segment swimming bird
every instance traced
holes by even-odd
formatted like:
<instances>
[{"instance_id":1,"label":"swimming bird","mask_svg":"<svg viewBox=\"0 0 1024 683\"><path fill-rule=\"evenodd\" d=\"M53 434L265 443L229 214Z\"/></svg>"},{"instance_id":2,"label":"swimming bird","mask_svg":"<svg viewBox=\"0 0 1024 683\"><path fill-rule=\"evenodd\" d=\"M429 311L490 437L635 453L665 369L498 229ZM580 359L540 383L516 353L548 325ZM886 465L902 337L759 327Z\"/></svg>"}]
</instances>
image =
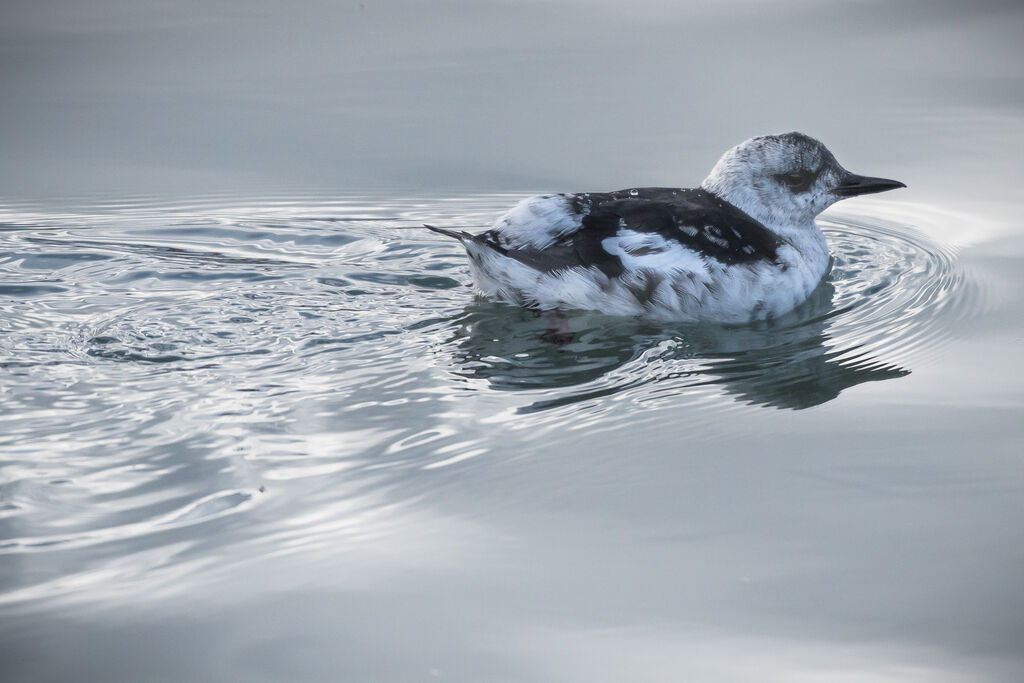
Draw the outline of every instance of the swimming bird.
<instances>
[{"instance_id":1,"label":"swimming bird","mask_svg":"<svg viewBox=\"0 0 1024 683\"><path fill-rule=\"evenodd\" d=\"M824 235L814 218L840 199L905 187L900 181L854 174L843 168L822 142L798 132L752 138L725 152L699 188L639 188L609 192L538 195L520 201L485 232L478 234L430 226L425 227L460 241L466 249L476 289L492 299L541 310L586 309L614 315L641 316L668 321L738 323L774 318L796 308L822 282L832 263Z\"/></svg>"}]
</instances>

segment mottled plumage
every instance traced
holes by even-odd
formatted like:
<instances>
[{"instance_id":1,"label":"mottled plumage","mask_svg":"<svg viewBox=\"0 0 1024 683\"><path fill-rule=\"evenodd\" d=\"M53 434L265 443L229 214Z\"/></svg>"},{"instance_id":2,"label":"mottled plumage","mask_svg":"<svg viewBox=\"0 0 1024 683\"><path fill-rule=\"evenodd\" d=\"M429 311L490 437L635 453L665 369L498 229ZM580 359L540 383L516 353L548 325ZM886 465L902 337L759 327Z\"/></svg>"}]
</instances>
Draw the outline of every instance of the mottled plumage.
<instances>
[{"instance_id":1,"label":"mottled plumage","mask_svg":"<svg viewBox=\"0 0 1024 683\"><path fill-rule=\"evenodd\" d=\"M829 256L824 237L813 218L840 198L904 186L895 181L853 175L841 167L821 143L800 133L750 139L725 153L699 189L645 188L602 193L559 194L530 197L517 204L489 230L478 235L430 227L437 232L459 239L466 247L477 288L486 295L502 301L542 309L574 308L683 321L741 322L781 315L803 302L828 271Z\"/></svg>"}]
</instances>

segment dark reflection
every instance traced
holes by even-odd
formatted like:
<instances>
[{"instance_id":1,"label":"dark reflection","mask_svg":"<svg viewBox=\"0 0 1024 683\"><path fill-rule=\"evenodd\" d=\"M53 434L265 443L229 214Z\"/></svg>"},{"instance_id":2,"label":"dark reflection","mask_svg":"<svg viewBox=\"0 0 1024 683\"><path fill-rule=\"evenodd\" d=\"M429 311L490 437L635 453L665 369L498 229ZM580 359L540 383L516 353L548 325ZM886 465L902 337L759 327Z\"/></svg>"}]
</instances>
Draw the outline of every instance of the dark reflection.
<instances>
[{"instance_id":1,"label":"dark reflection","mask_svg":"<svg viewBox=\"0 0 1024 683\"><path fill-rule=\"evenodd\" d=\"M809 408L836 398L843 390L868 381L877 381L906 376L909 371L856 352L856 348L830 349L828 329L833 315L834 285L825 282L799 309L779 320L742 326L662 324L583 312L564 313L560 318L481 300L467 307L452 342L459 366L455 372L467 378L486 379L493 388L501 390L579 388L583 389L532 404L523 410L532 412L614 393L642 384L673 381L681 387L715 384L748 403L791 409Z\"/></svg>"}]
</instances>

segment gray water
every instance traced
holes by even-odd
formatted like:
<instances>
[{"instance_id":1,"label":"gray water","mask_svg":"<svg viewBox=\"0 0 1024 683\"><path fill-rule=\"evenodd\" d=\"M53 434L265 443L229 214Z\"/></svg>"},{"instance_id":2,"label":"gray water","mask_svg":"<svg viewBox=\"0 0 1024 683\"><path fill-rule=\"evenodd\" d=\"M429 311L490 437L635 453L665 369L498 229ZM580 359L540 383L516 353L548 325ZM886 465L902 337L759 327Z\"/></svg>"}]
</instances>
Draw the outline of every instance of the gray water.
<instances>
[{"instance_id":1,"label":"gray water","mask_svg":"<svg viewBox=\"0 0 1024 683\"><path fill-rule=\"evenodd\" d=\"M4 681L1016 681L1024 678L1024 306L1023 302L1024 12L1014 3L637 3L145 2L7 2L0 11L0 675ZM841 203L820 218L836 261L828 281L796 312L773 323L736 327L668 325L573 312L569 343L552 343L545 318L473 297L461 248L417 225L485 226L528 193L698 184L722 151L748 136L797 129L821 138L852 171L901 179L910 189Z\"/></svg>"}]
</instances>

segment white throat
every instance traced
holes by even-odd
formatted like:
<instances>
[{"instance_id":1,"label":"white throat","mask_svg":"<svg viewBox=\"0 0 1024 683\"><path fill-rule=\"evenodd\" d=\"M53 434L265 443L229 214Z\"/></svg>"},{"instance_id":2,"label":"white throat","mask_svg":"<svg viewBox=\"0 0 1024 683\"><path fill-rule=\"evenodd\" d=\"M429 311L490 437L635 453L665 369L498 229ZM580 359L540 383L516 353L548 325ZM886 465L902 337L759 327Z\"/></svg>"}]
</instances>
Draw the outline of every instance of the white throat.
<instances>
[{"instance_id":1,"label":"white throat","mask_svg":"<svg viewBox=\"0 0 1024 683\"><path fill-rule=\"evenodd\" d=\"M728 177L717 176L714 172L700 186L705 190L726 201L744 212L759 222L782 240L784 246L780 249L779 258L791 266L799 263L809 266L811 270L818 271L823 275L827 270L830 257L825 237L812 215L792 216L782 212L767 209L762 198L755 189L747 185L725 182Z\"/></svg>"}]
</instances>

